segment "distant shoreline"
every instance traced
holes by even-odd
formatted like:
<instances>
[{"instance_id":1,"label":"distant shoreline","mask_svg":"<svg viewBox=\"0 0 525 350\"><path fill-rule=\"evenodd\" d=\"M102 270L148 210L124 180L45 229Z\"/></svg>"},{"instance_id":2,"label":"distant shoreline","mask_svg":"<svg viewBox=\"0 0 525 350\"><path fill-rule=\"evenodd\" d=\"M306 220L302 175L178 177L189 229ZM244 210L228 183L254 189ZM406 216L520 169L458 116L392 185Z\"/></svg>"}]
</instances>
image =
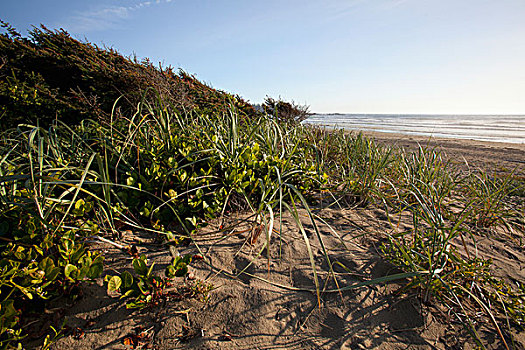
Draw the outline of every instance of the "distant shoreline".
<instances>
[{"instance_id":1,"label":"distant shoreline","mask_svg":"<svg viewBox=\"0 0 525 350\"><path fill-rule=\"evenodd\" d=\"M318 114L310 116L304 123L331 129L339 129L387 133L396 134L404 134L416 137L431 137L504 143L525 144L525 115L475 115L409 114Z\"/></svg>"},{"instance_id":2,"label":"distant shoreline","mask_svg":"<svg viewBox=\"0 0 525 350\"><path fill-rule=\"evenodd\" d=\"M489 140L479 138L479 137L467 135L463 136L455 135L447 135L439 133L422 132L408 131L403 132L377 129L363 129L356 127L345 127L334 125L310 123L305 123L309 125L314 125L320 127L328 129L333 130L343 129L348 132L354 132L373 133L395 135L401 135L409 137L425 139L431 138L447 140L452 140L471 141L492 143L505 144L521 145L525 146L525 138L520 142L514 142L509 140L501 141L497 139Z\"/></svg>"},{"instance_id":3,"label":"distant shoreline","mask_svg":"<svg viewBox=\"0 0 525 350\"><path fill-rule=\"evenodd\" d=\"M520 117L525 117L525 114L498 114L490 113L488 114L478 113L471 114L455 113L399 113L308 113L313 116L316 115L324 116L339 115L337 116L345 115L366 116L370 115L393 116L499 116Z\"/></svg>"}]
</instances>

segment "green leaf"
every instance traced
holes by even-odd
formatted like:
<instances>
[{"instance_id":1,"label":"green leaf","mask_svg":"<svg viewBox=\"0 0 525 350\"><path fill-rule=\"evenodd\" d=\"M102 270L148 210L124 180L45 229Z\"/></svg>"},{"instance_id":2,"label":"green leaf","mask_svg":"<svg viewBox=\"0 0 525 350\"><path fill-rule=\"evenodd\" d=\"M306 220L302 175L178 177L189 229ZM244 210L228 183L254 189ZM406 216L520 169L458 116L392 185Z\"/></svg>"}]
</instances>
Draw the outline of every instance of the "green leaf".
<instances>
[{"instance_id":1,"label":"green leaf","mask_svg":"<svg viewBox=\"0 0 525 350\"><path fill-rule=\"evenodd\" d=\"M79 259L79 263L83 266L91 266L93 262L91 256L87 255L90 253L84 255Z\"/></svg>"},{"instance_id":2,"label":"green leaf","mask_svg":"<svg viewBox=\"0 0 525 350\"><path fill-rule=\"evenodd\" d=\"M149 278L151 276L155 263L152 263L150 267L147 272L146 277Z\"/></svg>"},{"instance_id":3,"label":"green leaf","mask_svg":"<svg viewBox=\"0 0 525 350\"><path fill-rule=\"evenodd\" d=\"M132 177L131 176L126 179L126 183L128 186L132 186L134 185L136 180Z\"/></svg>"},{"instance_id":4,"label":"green leaf","mask_svg":"<svg viewBox=\"0 0 525 350\"><path fill-rule=\"evenodd\" d=\"M9 299L0 303L0 308L2 319L2 324L4 327L13 328L17 325L18 321L18 317L17 317L19 313L15 308L13 304L14 300Z\"/></svg>"},{"instance_id":5,"label":"green leaf","mask_svg":"<svg viewBox=\"0 0 525 350\"><path fill-rule=\"evenodd\" d=\"M25 260L26 254L24 252L24 248L22 247L18 247L14 254L15 257L20 260Z\"/></svg>"},{"instance_id":6,"label":"green leaf","mask_svg":"<svg viewBox=\"0 0 525 350\"><path fill-rule=\"evenodd\" d=\"M93 261L93 264L99 263L103 263L104 258L105 257L101 255L97 255Z\"/></svg>"},{"instance_id":7,"label":"green leaf","mask_svg":"<svg viewBox=\"0 0 525 350\"><path fill-rule=\"evenodd\" d=\"M87 272L87 277L91 279L97 278L102 273L103 269L103 264L101 263L93 263L90 267L88 273Z\"/></svg>"},{"instance_id":8,"label":"green leaf","mask_svg":"<svg viewBox=\"0 0 525 350\"><path fill-rule=\"evenodd\" d=\"M70 259L71 262L75 262L79 261L81 257L85 254L86 249L80 246L76 246L74 252L71 256Z\"/></svg>"},{"instance_id":9,"label":"green leaf","mask_svg":"<svg viewBox=\"0 0 525 350\"><path fill-rule=\"evenodd\" d=\"M28 289L17 284L11 281L11 282L14 286L15 287L21 291L25 296L31 300L33 299L33 295L30 293Z\"/></svg>"},{"instance_id":10,"label":"green leaf","mask_svg":"<svg viewBox=\"0 0 525 350\"><path fill-rule=\"evenodd\" d=\"M81 281L86 277L89 272L90 268L89 266L84 266L78 270L78 272L75 277L76 280Z\"/></svg>"},{"instance_id":11,"label":"green leaf","mask_svg":"<svg viewBox=\"0 0 525 350\"><path fill-rule=\"evenodd\" d=\"M65 277L69 279L73 279L75 278L77 274L74 272L78 271L77 267L71 264L67 264L64 269L64 273Z\"/></svg>"},{"instance_id":12,"label":"green leaf","mask_svg":"<svg viewBox=\"0 0 525 350\"><path fill-rule=\"evenodd\" d=\"M190 217L192 218L188 217L185 219L187 220L191 223L193 227L196 227L197 225L197 218L194 216Z\"/></svg>"},{"instance_id":13,"label":"green leaf","mask_svg":"<svg viewBox=\"0 0 525 350\"><path fill-rule=\"evenodd\" d=\"M122 284L122 288L123 290L127 290L131 288L133 284L133 277L128 271L124 271L121 275Z\"/></svg>"},{"instance_id":14,"label":"green leaf","mask_svg":"<svg viewBox=\"0 0 525 350\"><path fill-rule=\"evenodd\" d=\"M85 201L82 199L80 199L76 201L74 207L71 211L72 214L76 216L82 216L84 213L84 209Z\"/></svg>"},{"instance_id":15,"label":"green leaf","mask_svg":"<svg viewBox=\"0 0 525 350\"><path fill-rule=\"evenodd\" d=\"M49 272L46 272L46 273L45 277L47 281L52 281L56 279L56 278L59 274L61 270L59 267L54 267L49 270Z\"/></svg>"},{"instance_id":16,"label":"green leaf","mask_svg":"<svg viewBox=\"0 0 525 350\"><path fill-rule=\"evenodd\" d=\"M140 214L145 217L146 217L150 216L151 212L149 208L145 205L144 205L140 211Z\"/></svg>"},{"instance_id":17,"label":"green leaf","mask_svg":"<svg viewBox=\"0 0 525 350\"><path fill-rule=\"evenodd\" d=\"M128 290L123 294L121 294L123 295L119 298L122 299L126 298L132 295L135 291L134 289L130 289Z\"/></svg>"},{"instance_id":18,"label":"green leaf","mask_svg":"<svg viewBox=\"0 0 525 350\"><path fill-rule=\"evenodd\" d=\"M149 294L149 291L143 280L139 280L137 283L137 286L142 294L146 295Z\"/></svg>"},{"instance_id":19,"label":"green leaf","mask_svg":"<svg viewBox=\"0 0 525 350\"><path fill-rule=\"evenodd\" d=\"M181 277L185 276L188 272L188 268L186 264L184 263L180 263L176 270L175 275L177 277Z\"/></svg>"},{"instance_id":20,"label":"green leaf","mask_svg":"<svg viewBox=\"0 0 525 350\"><path fill-rule=\"evenodd\" d=\"M122 283L122 281L120 277L118 276L113 276L109 278L107 288L107 292L109 293L114 291L118 291Z\"/></svg>"},{"instance_id":21,"label":"green leaf","mask_svg":"<svg viewBox=\"0 0 525 350\"><path fill-rule=\"evenodd\" d=\"M45 272L47 276L48 271L49 271L55 267L55 265L53 259L49 257L46 257L38 264L39 268Z\"/></svg>"},{"instance_id":22,"label":"green leaf","mask_svg":"<svg viewBox=\"0 0 525 350\"><path fill-rule=\"evenodd\" d=\"M179 176L181 183L185 183L183 182L187 179L187 175L186 171L182 170L179 174Z\"/></svg>"},{"instance_id":23,"label":"green leaf","mask_svg":"<svg viewBox=\"0 0 525 350\"><path fill-rule=\"evenodd\" d=\"M135 258L132 263L135 271L138 275L143 276L144 276L147 274L148 270L146 263L145 264L144 260Z\"/></svg>"},{"instance_id":24,"label":"green leaf","mask_svg":"<svg viewBox=\"0 0 525 350\"><path fill-rule=\"evenodd\" d=\"M89 212L93 209L94 205L93 202L86 202L84 206L84 212Z\"/></svg>"},{"instance_id":25,"label":"green leaf","mask_svg":"<svg viewBox=\"0 0 525 350\"><path fill-rule=\"evenodd\" d=\"M68 254L70 254L70 250L74 247L74 241L68 238L64 238L62 241L62 244L60 248L61 252Z\"/></svg>"}]
</instances>

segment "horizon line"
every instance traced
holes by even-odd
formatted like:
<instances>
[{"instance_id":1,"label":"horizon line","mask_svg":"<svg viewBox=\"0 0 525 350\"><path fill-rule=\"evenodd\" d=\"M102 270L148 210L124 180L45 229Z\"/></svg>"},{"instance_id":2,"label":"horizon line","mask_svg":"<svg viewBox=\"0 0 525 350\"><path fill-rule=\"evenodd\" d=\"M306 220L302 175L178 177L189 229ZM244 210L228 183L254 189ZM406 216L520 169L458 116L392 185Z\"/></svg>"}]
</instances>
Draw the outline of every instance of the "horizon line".
<instances>
[{"instance_id":1,"label":"horizon line","mask_svg":"<svg viewBox=\"0 0 525 350\"><path fill-rule=\"evenodd\" d=\"M525 112L523 113L416 113L412 112L408 113L401 113L397 112L393 113L388 113L382 112L380 113L366 112L367 113L361 112L311 112L308 114L315 115L445 115L468 116L525 116Z\"/></svg>"}]
</instances>

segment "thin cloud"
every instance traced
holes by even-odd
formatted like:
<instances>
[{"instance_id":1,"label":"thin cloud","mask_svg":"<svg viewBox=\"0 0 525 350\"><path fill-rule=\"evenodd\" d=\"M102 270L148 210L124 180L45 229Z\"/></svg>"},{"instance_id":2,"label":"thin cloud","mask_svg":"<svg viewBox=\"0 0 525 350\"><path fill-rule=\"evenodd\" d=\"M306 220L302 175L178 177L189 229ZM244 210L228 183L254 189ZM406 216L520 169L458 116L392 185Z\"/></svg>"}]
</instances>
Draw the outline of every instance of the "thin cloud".
<instances>
[{"instance_id":1,"label":"thin cloud","mask_svg":"<svg viewBox=\"0 0 525 350\"><path fill-rule=\"evenodd\" d=\"M130 6L111 6L103 8L99 8L83 12L78 13L70 17L58 26L64 28L70 32L76 34L83 34L89 32L112 29L116 28L126 21L133 17L134 13L142 9L157 5L164 3L169 3L173 0L155 0L153 1L143 1Z\"/></svg>"},{"instance_id":2,"label":"thin cloud","mask_svg":"<svg viewBox=\"0 0 525 350\"><path fill-rule=\"evenodd\" d=\"M408 2L410 0L386 0L382 6L383 9L387 10L395 8L404 4Z\"/></svg>"},{"instance_id":3,"label":"thin cloud","mask_svg":"<svg viewBox=\"0 0 525 350\"><path fill-rule=\"evenodd\" d=\"M410 0L381 0L377 1L369 0L355 0L349 1L347 0L336 3L338 4L334 7L338 10L343 13L350 12L358 9L359 8L364 8L385 10L389 10L403 5L406 3L410 2Z\"/></svg>"},{"instance_id":4,"label":"thin cloud","mask_svg":"<svg viewBox=\"0 0 525 350\"><path fill-rule=\"evenodd\" d=\"M339 0L335 1L331 1L323 2L322 6L329 9L334 14L326 19L333 20L341 18L351 14L357 11L365 9L372 9L386 11L391 10L404 4L411 0L381 0L377 1L373 0Z\"/></svg>"},{"instance_id":5,"label":"thin cloud","mask_svg":"<svg viewBox=\"0 0 525 350\"><path fill-rule=\"evenodd\" d=\"M361 6L366 5L368 0L348 0L342 1L339 0L335 1L328 1L319 4L323 7L329 11L329 15L324 18L324 21L329 22L343 18L359 9Z\"/></svg>"}]
</instances>

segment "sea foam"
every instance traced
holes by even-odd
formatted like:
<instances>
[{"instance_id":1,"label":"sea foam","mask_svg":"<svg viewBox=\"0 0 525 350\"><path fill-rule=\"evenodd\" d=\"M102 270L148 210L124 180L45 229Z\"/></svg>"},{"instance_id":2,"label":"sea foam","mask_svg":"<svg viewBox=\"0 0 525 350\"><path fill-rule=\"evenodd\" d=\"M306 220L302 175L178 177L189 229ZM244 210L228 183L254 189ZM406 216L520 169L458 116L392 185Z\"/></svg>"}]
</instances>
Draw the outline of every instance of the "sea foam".
<instances>
[{"instance_id":1,"label":"sea foam","mask_svg":"<svg viewBox=\"0 0 525 350\"><path fill-rule=\"evenodd\" d=\"M483 141L516 143L525 144L525 115L416 115L394 114L317 114L309 117L304 123L336 128L343 128L349 130L355 130L385 132L449 138L478 140Z\"/></svg>"}]
</instances>

